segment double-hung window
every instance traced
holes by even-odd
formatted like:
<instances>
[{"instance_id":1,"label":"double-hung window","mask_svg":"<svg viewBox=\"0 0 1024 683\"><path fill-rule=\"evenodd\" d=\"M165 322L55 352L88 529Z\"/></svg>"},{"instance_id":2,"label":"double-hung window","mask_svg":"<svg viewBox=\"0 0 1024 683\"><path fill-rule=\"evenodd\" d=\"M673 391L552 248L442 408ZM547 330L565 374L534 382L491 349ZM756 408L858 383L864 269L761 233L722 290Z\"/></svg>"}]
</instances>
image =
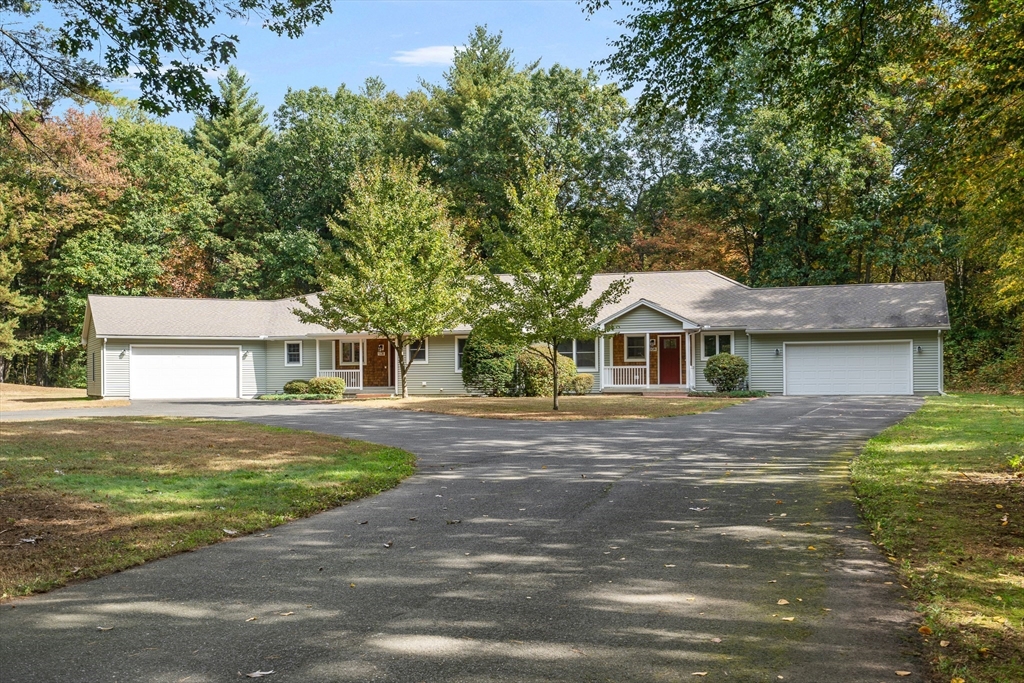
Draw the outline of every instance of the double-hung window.
<instances>
[{"instance_id":1,"label":"double-hung window","mask_svg":"<svg viewBox=\"0 0 1024 683\"><path fill-rule=\"evenodd\" d=\"M732 333L715 334L709 333L703 333L703 354L704 360L720 353L732 353Z\"/></svg>"},{"instance_id":2,"label":"double-hung window","mask_svg":"<svg viewBox=\"0 0 1024 683\"><path fill-rule=\"evenodd\" d=\"M578 369L594 369L597 367L596 356L596 340L586 340L577 339L564 342L556 348L559 354L572 359Z\"/></svg>"},{"instance_id":3,"label":"double-hung window","mask_svg":"<svg viewBox=\"0 0 1024 683\"><path fill-rule=\"evenodd\" d=\"M340 346L341 364L361 364L361 342L341 342Z\"/></svg>"},{"instance_id":4,"label":"double-hung window","mask_svg":"<svg viewBox=\"0 0 1024 683\"><path fill-rule=\"evenodd\" d=\"M458 337L456 340L456 371L461 372L463 369L463 358L467 342L467 337Z\"/></svg>"},{"instance_id":5,"label":"double-hung window","mask_svg":"<svg viewBox=\"0 0 1024 683\"><path fill-rule=\"evenodd\" d=\"M285 366L302 366L302 342L285 342Z\"/></svg>"},{"instance_id":6,"label":"double-hung window","mask_svg":"<svg viewBox=\"0 0 1024 683\"><path fill-rule=\"evenodd\" d=\"M646 361L646 342L644 336L627 336L625 339L625 361Z\"/></svg>"},{"instance_id":7,"label":"double-hung window","mask_svg":"<svg viewBox=\"0 0 1024 683\"><path fill-rule=\"evenodd\" d=\"M412 341L407 348L407 358L411 359L411 363L427 363L428 359L428 347L426 338Z\"/></svg>"}]
</instances>

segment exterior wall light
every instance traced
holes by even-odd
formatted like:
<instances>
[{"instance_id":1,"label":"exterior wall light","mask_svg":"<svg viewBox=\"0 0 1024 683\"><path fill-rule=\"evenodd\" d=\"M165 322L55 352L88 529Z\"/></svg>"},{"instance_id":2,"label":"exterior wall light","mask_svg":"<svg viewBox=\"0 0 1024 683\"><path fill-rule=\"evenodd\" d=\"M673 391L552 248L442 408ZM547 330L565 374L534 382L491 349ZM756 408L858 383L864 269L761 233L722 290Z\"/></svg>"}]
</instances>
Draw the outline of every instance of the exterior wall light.
<instances>
[{"instance_id":1,"label":"exterior wall light","mask_svg":"<svg viewBox=\"0 0 1024 683\"><path fill-rule=\"evenodd\" d=\"M781 352L779 348L776 348L774 354L775 352L775 356L780 356L781 354Z\"/></svg>"},{"instance_id":2,"label":"exterior wall light","mask_svg":"<svg viewBox=\"0 0 1024 683\"><path fill-rule=\"evenodd\" d=\"M919 345L917 348L918 355L919 354L923 354L923 347Z\"/></svg>"}]
</instances>

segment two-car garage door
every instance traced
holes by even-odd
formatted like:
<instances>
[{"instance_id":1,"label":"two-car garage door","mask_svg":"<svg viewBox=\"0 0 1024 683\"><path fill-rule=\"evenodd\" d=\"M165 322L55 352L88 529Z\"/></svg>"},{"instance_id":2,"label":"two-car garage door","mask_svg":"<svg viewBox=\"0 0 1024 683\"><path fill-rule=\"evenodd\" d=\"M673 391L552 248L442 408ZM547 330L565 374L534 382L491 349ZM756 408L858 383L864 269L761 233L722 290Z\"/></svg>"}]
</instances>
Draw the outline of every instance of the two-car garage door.
<instances>
[{"instance_id":1,"label":"two-car garage door","mask_svg":"<svg viewBox=\"0 0 1024 683\"><path fill-rule=\"evenodd\" d=\"M784 371L785 375L785 393L791 395L912 395L912 343L907 341L871 343L790 343L785 345Z\"/></svg>"},{"instance_id":2,"label":"two-car garage door","mask_svg":"<svg viewBox=\"0 0 1024 683\"><path fill-rule=\"evenodd\" d=\"M235 398L239 396L239 347L135 346L131 349L130 371L130 397L134 399L187 399L210 398Z\"/></svg>"}]
</instances>

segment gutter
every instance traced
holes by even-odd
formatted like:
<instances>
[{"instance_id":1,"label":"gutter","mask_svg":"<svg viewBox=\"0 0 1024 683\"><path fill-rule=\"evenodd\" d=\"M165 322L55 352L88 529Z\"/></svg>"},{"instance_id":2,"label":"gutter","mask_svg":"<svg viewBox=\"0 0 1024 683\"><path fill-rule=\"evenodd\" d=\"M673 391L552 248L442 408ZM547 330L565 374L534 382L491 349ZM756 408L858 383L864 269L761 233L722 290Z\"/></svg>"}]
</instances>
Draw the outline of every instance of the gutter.
<instances>
[{"instance_id":1,"label":"gutter","mask_svg":"<svg viewBox=\"0 0 1024 683\"><path fill-rule=\"evenodd\" d=\"M786 329L758 329L748 328L744 331L748 334L788 334L811 333L835 333L900 332L941 331L950 329L949 325L937 327L885 327L863 328L820 328L806 329L802 328ZM738 328L719 327L707 329L736 329Z\"/></svg>"}]
</instances>

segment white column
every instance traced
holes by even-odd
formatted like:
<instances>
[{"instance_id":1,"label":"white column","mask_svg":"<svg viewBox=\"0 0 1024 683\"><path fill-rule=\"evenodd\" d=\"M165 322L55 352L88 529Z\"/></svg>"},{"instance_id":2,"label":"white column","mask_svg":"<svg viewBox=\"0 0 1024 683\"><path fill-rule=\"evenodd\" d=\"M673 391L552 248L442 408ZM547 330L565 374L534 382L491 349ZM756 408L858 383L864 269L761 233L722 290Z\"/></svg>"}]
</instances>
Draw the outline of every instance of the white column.
<instances>
[{"instance_id":1,"label":"white column","mask_svg":"<svg viewBox=\"0 0 1024 683\"><path fill-rule=\"evenodd\" d=\"M690 364L691 356L691 333L684 333L685 339L685 364L687 376L686 386L691 389L693 388L693 369Z\"/></svg>"},{"instance_id":2,"label":"white column","mask_svg":"<svg viewBox=\"0 0 1024 683\"><path fill-rule=\"evenodd\" d=\"M646 382L645 386L649 388L650 386L650 348L649 344L650 338L650 332L645 333L645 365L646 369L645 373L646 377L645 378Z\"/></svg>"},{"instance_id":3,"label":"white column","mask_svg":"<svg viewBox=\"0 0 1024 683\"><path fill-rule=\"evenodd\" d=\"M320 375L320 353L319 348L320 344L320 340L318 337L315 341L315 357L316 376L319 377Z\"/></svg>"}]
</instances>

